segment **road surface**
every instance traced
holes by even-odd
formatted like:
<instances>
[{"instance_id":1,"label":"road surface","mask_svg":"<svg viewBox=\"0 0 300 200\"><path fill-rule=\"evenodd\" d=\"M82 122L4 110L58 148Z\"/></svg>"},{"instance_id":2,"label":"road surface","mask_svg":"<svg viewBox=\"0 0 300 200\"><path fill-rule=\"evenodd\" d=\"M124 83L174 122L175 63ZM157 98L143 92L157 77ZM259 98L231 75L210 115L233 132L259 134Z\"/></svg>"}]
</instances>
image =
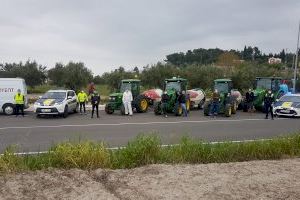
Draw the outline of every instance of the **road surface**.
<instances>
[{"instance_id":1,"label":"road surface","mask_svg":"<svg viewBox=\"0 0 300 200\"><path fill-rule=\"evenodd\" d=\"M255 113L255 114L239 112L231 118L227 118L220 116L216 118L212 118L203 116L203 111L191 111L189 118L170 116L167 118L160 116L155 116L152 112L139 114L135 114L131 117L127 116L122 116L118 113L111 115L106 115L102 110L100 119L95 118L91 120L90 115L84 115L74 114L65 119L58 117L51 117L36 118L34 114L30 112L24 117L6 116L0 114L0 153L10 145L16 145L18 152L44 151L56 143L66 141L77 141L81 140L104 141L113 147L126 145L127 142L142 133L147 134L156 133L160 135L164 144L171 144L178 143L181 137L188 135L192 137L209 141L240 140L271 138L276 136L298 132L300 131L300 123L299 119L291 119L281 118L273 120L265 120L263 113Z\"/></svg>"}]
</instances>

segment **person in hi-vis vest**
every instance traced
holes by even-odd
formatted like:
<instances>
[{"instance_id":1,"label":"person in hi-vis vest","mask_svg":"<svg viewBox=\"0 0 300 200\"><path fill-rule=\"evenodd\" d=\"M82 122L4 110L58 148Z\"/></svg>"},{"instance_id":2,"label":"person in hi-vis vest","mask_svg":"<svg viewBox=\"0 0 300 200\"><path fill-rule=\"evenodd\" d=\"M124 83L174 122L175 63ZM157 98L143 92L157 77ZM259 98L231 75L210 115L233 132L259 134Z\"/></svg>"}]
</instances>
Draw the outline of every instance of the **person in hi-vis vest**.
<instances>
[{"instance_id":1,"label":"person in hi-vis vest","mask_svg":"<svg viewBox=\"0 0 300 200\"><path fill-rule=\"evenodd\" d=\"M15 103L15 110L16 118L19 114L20 111L21 113L24 118L24 109L25 97L22 93L21 95L21 90L19 89L18 88L17 93L14 97Z\"/></svg>"}]
</instances>

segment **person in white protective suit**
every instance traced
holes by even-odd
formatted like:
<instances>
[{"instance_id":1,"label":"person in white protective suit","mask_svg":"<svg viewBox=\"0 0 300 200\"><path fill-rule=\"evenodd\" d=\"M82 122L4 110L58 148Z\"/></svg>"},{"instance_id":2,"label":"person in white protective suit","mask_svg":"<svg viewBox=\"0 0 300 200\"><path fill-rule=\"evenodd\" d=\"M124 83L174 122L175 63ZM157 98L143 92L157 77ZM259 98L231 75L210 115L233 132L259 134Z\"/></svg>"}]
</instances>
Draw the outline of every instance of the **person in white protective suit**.
<instances>
[{"instance_id":1,"label":"person in white protective suit","mask_svg":"<svg viewBox=\"0 0 300 200\"><path fill-rule=\"evenodd\" d=\"M127 88L123 94L123 99L122 97L123 104L125 108L125 115L128 115L128 113L131 117L133 113L132 109L132 105L133 97L131 91L128 89Z\"/></svg>"}]
</instances>

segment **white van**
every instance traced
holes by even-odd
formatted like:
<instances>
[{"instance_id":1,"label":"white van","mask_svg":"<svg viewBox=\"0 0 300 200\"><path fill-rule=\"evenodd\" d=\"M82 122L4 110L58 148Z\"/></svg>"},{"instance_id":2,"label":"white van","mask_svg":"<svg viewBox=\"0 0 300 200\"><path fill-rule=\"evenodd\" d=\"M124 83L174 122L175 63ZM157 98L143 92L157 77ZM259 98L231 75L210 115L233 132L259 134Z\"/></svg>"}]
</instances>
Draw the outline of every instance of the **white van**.
<instances>
[{"instance_id":1,"label":"white van","mask_svg":"<svg viewBox=\"0 0 300 200\"><path fill-rule=\"evenodd\" d=\"M12 115L14 112L14 103L15 105L14 97L16 94L18 89L20 89L22 94L26 95L25 96L25 108L28 108L27 91L25 80L21 78L0 78L0 112L3 112L7 115Z\"/></svg>"}]
</instances>

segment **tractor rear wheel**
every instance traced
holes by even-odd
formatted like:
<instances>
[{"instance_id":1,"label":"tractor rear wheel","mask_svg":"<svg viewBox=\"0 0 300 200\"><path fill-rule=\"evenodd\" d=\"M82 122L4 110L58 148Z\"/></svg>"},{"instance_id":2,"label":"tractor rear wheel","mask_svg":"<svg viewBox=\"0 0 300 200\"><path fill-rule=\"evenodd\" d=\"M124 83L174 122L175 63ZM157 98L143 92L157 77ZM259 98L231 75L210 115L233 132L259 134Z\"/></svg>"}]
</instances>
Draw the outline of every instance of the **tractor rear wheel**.
<instances>
[{"instance_id":1,"label":"tractor rear wheel","mask_svg":"<svg viewBox=\"0 0 300 200\"><path fill-rule=\"evenodd\" d=\"M181 116L183 112L182 109L182 107L178 104L176 105L175 106L175 116Z\"/></svg>"},{"instance_id":2,"label":"tractor rear wheel","mask_svg":"<svg viewBox=\"0 0 300 200\"><path fill-rule=\"evenodd\" d=\"M209 116L211 107L211 103L208 101L206 101L203 106L204 114L205 116Z\"/></svg>"},{"instance_id":3,"label":"tractor rear wheel","mask_svg":"<svg viewBox=\"0 0 300 200\"><path fill-rule=\"evenodd\" d=\"M161 103L159 102L155 102L154 105L154 111L155 115L161 115L162 113Z\"/></svg>"},{"instance_id":4,"label":"tractor rear wheel","mask_svg":"<svg viewBox=\"0 0 300 200\"><path fill-rule=\"evenodd\" d=\"M231 106L231 110L232 114L236 114L237 110L237 106L238 107L236 102L234 101Z\"/></svg>"},{"instance_id":5,"label":"tractor rear wheel","mask_svg":"<svg viewBox=\"0 0 300 200\"><path fill-rule=\"evenodd\" d=\"M231 117L232 111L232 105L230 104L226 104L225 107L224 113L226 117Z\"/></svg>"},{"instance_id":6,"label":"tractor rear wheel","mask_svg":"<svg viewBox=\"0 0 300 200\"><path fill-rule=\"evenodd\" d=\"M190 112L191 108L191 102L189 98L186 102L186 106L187 112Z\"/></svg>"},{"instance_id":7,"label":"tractor rear wheel","mask_svg":"<svg viewBox=\"0 0 300 200\"><path fill-rule=\"evenodd\" d=\"M120 111L121 115L125 115L125 108L123 104L122 104L120 108Z\"/></svg>"},{"instance_id":8,"label":"tractor rear wheel","mask_svg":"<svg viewBox=\"0 0 300 200\"><path fill-rule=\"evenodd\" d=\"M149 105L148 99L143 95L138 95L135 99L135 104L134 102L137 112L140 113L147 112Z\"/></svg>"},{"instance_id":9,"label":"tractor rear wheel","mask_svg":"<svg viewBox=\"0 0 300 200\"><path fill-rule=\"evenodd\" d=\"M106 104L105 108L105 112L108 114L113 114L114 113L114 109L108 104Z\"/></svg>"}]
</instances>

